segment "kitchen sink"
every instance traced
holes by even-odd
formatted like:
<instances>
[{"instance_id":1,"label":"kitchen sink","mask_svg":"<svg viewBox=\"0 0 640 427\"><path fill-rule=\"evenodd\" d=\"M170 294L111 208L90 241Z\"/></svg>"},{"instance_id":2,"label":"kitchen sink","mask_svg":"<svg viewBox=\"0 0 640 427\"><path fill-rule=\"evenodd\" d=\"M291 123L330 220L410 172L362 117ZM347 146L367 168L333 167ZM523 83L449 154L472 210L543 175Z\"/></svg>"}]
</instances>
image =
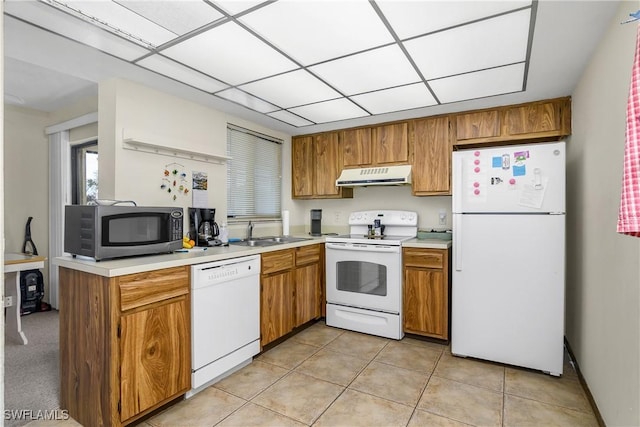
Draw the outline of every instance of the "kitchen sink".
<instances>
[{"instance_id":1,"label":"kitchen sink","mask_svg":"<svg viewBox=\"0 0 640 427\"><path fill-rule=\"evenodd\" d=\"M229 242L229 244L241 246L257 247L261 247L270 246L281 244L292 243L303 241L310 240L310 238L299 237L285 236L271 236L267 237L254 238L248 240L244 239L239 241Z\"/></svg>"}]
</instances>

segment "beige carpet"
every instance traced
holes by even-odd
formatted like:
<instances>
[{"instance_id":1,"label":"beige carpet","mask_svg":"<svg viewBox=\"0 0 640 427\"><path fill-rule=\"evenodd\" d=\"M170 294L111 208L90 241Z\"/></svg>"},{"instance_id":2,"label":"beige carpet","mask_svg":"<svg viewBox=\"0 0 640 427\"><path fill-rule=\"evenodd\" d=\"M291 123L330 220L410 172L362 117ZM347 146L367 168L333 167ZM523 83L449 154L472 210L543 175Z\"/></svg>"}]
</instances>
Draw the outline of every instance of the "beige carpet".
<instances>
[{"instance_id":1,"label":"beige carpet","mask_svg":"<svg viewBox=\"0 0 640 427\"><path fill-rule=\"evenodd\" d=\"M5 389L4 400L5 410L17 410L48 411L59 408L59 319L57 311L53 310L48 312L38 312L22 317L23 330L28 340L28 345L19 345L9 339L5 339ZM5 426L18 426L26 424L30 420L5 420Z\"/></svg>"}]
</instances>

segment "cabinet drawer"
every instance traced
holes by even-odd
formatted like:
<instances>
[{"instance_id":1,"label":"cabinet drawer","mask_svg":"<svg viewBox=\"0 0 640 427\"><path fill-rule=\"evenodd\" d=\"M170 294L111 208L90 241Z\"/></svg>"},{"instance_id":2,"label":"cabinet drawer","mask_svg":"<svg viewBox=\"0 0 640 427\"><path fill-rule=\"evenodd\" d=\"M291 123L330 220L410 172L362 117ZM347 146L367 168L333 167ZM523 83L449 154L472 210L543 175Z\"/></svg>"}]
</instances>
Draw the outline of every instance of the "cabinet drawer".
<instances>
[{"instance_id":1,"label":"cabinet drawer","mask_svg":"<svg viewBox=\"0 0 640 427\"><path fill-rule=\"evenodd\" d=\"M295 253L293 249L286 249L288 250L283 250L266 253L263 253L261 258L262 274L269 274L280 271L288 270L293 268L295 264L294 260L295 258Z\"/></svg>"},{"instance_id":2,"label":"cabinet drawer","mask_svg":"<svg viewBox=\"0 0 640 427\"><path fill-rule=\"evenodd\" d=\"M118 278L118 283L120 291L120 298L121 312L152 303L161 301L189 293L189 272L188 267L184 266L128 275Z\"/></svg>"},{"instance_id":3,"label":"cabinet drawer","mask_svg":"<svg viewBox=\"0 0 640 427\"><path fill-rule=\"evenodd\" d=\"M441 269L445 267L445 261L444 263L445 256L444 251L440 250L413 248L403 248L403 262L405 266L418 267L437 269Z\"/></svg>"},{"instance_id":4,"label":"cabinet drawer","mask_svg":"<svg viewBox=\"0 0 640 427\"><path fill-rule=\"evenodd\" d=\"M296 266L298 266L316 262L320 261L320 245L312 245L299 247L295 249L296 253Z\"/></svg>"}]
</instances>

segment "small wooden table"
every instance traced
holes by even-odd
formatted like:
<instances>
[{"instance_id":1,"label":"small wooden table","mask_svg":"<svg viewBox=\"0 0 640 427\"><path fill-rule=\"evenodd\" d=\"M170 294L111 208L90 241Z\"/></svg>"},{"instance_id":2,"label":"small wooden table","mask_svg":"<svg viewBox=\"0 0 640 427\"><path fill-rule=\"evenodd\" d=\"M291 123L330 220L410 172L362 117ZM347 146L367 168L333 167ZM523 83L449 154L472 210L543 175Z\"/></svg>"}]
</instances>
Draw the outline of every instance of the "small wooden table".
<instances>
[{"instance_id":1,"label":"small wooden table","mask_svg":"<svg viewBox=\"0 0 640 427\"><path fill-rule=\"evenodd\" d=\"M26 345L28 341L21 327L21 317L20 313L21 301L20 278L20 272L28 270L43 269L46 258L42 256L33 256L25 254L11 253L5 253L4 258L5 288L5 297L11 296L14 302L11 306L6 308L6 314L5 335L12 338L20 344Z\"/></svg>"}]
</instances>

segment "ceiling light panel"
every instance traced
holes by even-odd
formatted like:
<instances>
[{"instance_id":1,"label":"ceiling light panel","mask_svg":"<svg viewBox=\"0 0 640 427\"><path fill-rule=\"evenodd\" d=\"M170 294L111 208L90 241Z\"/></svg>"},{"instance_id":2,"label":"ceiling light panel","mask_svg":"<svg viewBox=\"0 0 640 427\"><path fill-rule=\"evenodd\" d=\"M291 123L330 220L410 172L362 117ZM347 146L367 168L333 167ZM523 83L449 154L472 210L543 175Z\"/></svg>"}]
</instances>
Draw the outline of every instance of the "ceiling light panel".
<instances>
[{"instance_id":1,"label":"ceiling light panel","mask_svg":"<svg viewBox=\"0 0 640 427\"><path fill-rule=\"evenodd\" d=\"M209 30L170 47L162 51L163 54L231 85L235 85L291 70L298 67L294 63L268 46L263 42L234 23L230 22Z\"/></svg>"},{"instance_id":2,"label":"ceiling light panel","mask_svg":"<svg viewBox=\"0 0 640 427\"><path fill-rule=\"evenodd\" d=\"M96 24L101 25L107 24L116 34L120 32L127 37L132 36L144 45L150 44L153 46L158 46L171 40L176 37L176 34L124 7L112 1L70 1L63 3L55 0L51 3L61 4L71 10L76 14L79 12L83 15L92 19Z\"/></svg>"},{"instance_id":3,"label":"ceiling light panel","mask_svg":"<svg viewBox=\"0 0 640 427\"><path fill-rule=\"evenodd\" d=\"M307 120L289 112L284 110L280 110L272 113L267 114L267 115L297 127L312 125L315 124Z\"/></svg>"},{"instance_id":4,"label":"ceiling light panel","mask_svg":"<svg viewBox=\"0 0 640 427\"><path fill-rule=\"evenodd\" d=\"M531 0L520 1L413 1L380 0L376 2L400 39L404 39L417 36L451 27L479 19L531 5Z\"/></svg>"},{"instance_id":5,"label":"ceiling light panel","mask_svg":"<svg viewBox=\"0 0 640 427\"><path fill-rule=\"evenodd\" d=\"M437 103L423 82L415 84L378 91L351 97L352 100L373 114L380 114L392 112L435 105Z\"/></svg>"},{"instance_id":6,"label":"ceiling light panel","mask_svg":"<svg viewBox=\"0 0 640 427\"><path fill-rule=\"evenodd\" d=\"M241 89L284 108L298 106L340 97L340 94L305 70L297 70L292 72L279 75L240 86Z\"/></svg>"},{"instance_id":7,"label":"ceiling light panel","mask_svg":"<svg viewBox=\"0 0 640 427\"><path fill-rule=\"evenodd\" d=\"M367 0L338 1L316 1L292 0L290 1L279 1L241 17L240 20L294 59L304 65L308 65L375 47L392 42L392 37Z\"/></svg>"},{"instance_id":8,"label":"ceiling light panel","mask_svg":"<svg viewBox=\"0 0 640 427\"><path fill-rule=\"evenodd\" d=\"M238 89L234 88L230 88L217 93L216 94L217 96L229 100L253 110L262 113L272 112L280 108L271 104Z\"/></svg>"},{"instance_id":9,"label":"ceiling light panel","mask_svg":"<svg viewBox=\"0 0 640 427\"><path fill-rule=\"evenodd\" d=\"M127 0L115 0L117 3L178 35L183 35L204 25L217 20L223 17L221 13L203 1L187 0L155 0L151 1Z\"/></svg>"},{"instance_id":10,"label":"ceiling light panel","mask_svg":"<svg viewBox=\"0 0 640 427\"><path fill-rule=\"evenodd\" d=\"M235 15L239 13L243 12L256 6L262 3L268 3L270 2L254 1L230 0L228 1L214 1L210 2L213 3L225 10L225 11L231 15Z\"/></svg>"},{"instance_id":11,"label":"ceiling light panel","mask_svg":"<svg viewBox=\"0 0 640 427\"><path fill-rule=\"evenodd\" d=\"M143 59L136 63L139 65L192 86L209 93L215 92L227 88L228 86L217 80L190 69L172 60L156 54Z\"/></svg>"},{"instance_id":12,"label":"ceiling light panel","mask_svg":"<svg viewBox=\"0 0 640 427\"><path fill-rule=\"evenodd\" d=\"M147 54L149 51L139 46L112 34L101 28L88 23L43 3L31 1L9 1L4 3L4 9L6 13L32 23L53 32L92 47L125 60L130 61Z\"/></svg>"},{"instance_id":13,"label":"ceiling light panel","mask_svg":"<svg viewBox=\"0 0 640 427\"><path fill-rule=\"evenodd\" d=\"M505 15L407 41L404 45L427 80L431 79L513 63L524 61L526 56L529 28L530 8Z\"/></svg>"},{"instance_id":14,"label":"ceiling light panel","mask_svg":"<svg viewBox=\"0 0 640 427\"><path fill-rule=\"evenodd\" d=\"M309 68L308 69L345 94L350 95L418 82L420 78L398 45L394 44L389 46L327 62Z\"/></svg>"},{"instance_id":15,"label":"ceiling light panel","mask_svg":"<svg viewBox=\"0 0 640 427\"><path fill-rule=\"evenodd\" d=\"M520 63L502 67L486 70L430 81L429 83L436 95L442 103L447 103L467 100L516 92L523 91L524 73L525 68L524 63Z\"/></svg>"},{"instance_id":16,"label":"ceiling light panel","mask_svg":"<svg viewBox=\"0 0 640 427\"><path fill-rule=\"evenodd\" d=\"M337 99L289 109L289 111L306 118L311 121L317 123L325 123L355 118L368 116L369 114L349 100L344 98Z\"/></svg>"}]
</instances>

